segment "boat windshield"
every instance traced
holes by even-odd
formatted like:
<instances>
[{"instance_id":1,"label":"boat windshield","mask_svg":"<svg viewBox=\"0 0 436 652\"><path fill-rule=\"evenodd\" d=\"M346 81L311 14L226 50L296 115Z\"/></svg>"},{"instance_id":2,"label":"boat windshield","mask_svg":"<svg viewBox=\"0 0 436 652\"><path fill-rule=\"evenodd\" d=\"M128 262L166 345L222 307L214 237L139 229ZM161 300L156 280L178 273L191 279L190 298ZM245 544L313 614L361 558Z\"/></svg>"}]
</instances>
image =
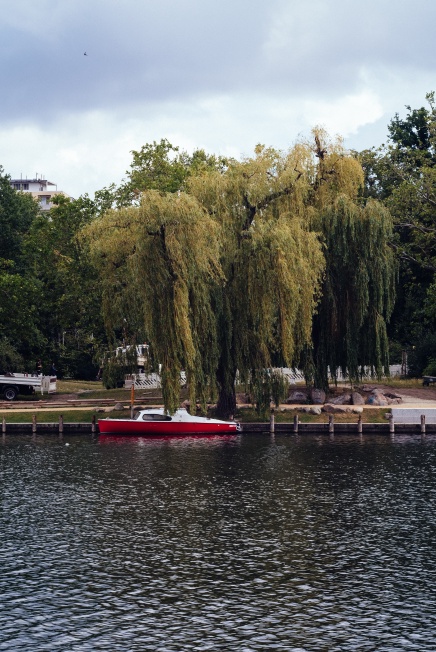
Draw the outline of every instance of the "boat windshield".
<instances>
[{"instance_id":1,"label":"boat windshield","mask_svg":"<svg viewBox=\"0 0 436 652\"><path fill-rule=\"evenodd\" d=\"M165 415L166 414L154 413L146 413L142 415L142 420L147 421L170 421L172 420L171 416Z\"/></svg>"}]
</instances>

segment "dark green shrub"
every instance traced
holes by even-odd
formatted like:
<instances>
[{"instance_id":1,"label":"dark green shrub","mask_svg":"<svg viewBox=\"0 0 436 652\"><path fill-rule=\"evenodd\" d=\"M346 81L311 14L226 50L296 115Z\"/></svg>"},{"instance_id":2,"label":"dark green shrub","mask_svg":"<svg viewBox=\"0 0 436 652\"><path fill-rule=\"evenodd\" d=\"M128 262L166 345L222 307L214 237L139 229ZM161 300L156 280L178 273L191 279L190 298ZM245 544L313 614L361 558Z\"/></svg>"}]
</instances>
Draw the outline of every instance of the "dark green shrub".
<instances>
[{"instance_id":1,"label":"dark green shrub","mask_svg":"<svg viewBox=\"0 0 436 652\"><path fill-rule=\"evenodd\" d=\"M435 375L423 372L430 366L432 360L436 360L436 333L428 333L418 342L411 349L409 353L408 360L409 376L414 377L420 377L423 375Z\"/></svg>"},{"instance_id":2,"label":"dark green shrub","mask_svg":"<svg viewBox=\"0 0 436 652\"><path fill-rule=\"evenodd\" d=\"M17 372L24 371L24 366L23 359L12 344L9 341L5 336L0 339L0 373Z\"/></svg>"},{"instance_id":3,"label":"dark green shrub","mask_svg":"<svg viewBox=\"0 0 436 652\"><path fill-rule=\"evenodd\" d=\"M271 369L264 369L264 370L253 372L251 383L251 391L254 397L257 414L263 417L267 417L271 406L272 401L277 408L287 396L289 388L289 384L286 378L280 371Z\"/></svg>"},{"instance_id":4,"label":"dark green shrub","mask_svg":"<svg viewBox=\"0 0 436 652\"><path fill-rule=\"evenodd\" d=\"M103 384L106 389L112 389L123 386L126 373L126 367L123 362L119 360L115 357L110 357L106 362L104 366L102 376L102 380Z\"/></svg>"}]
</instances>

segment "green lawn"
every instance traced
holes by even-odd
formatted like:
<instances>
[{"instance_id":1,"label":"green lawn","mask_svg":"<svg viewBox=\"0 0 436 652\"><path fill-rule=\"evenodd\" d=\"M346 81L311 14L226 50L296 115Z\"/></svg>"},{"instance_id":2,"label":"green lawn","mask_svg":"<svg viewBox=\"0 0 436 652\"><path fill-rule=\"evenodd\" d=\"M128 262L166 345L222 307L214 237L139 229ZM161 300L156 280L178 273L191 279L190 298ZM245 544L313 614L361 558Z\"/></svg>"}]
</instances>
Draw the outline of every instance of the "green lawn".
<instances>
[{"instance_id":1,"label":"green lawn","mask_svg":"<svg viewBox=\"0 0 436 652\"><path fill-rule=\"evenodd\" d=\"M101 381L57 380L57 394L70 394L77 393L80 398L93 399L103 398L130 402L131 390L122 388L112 389L108 390L104 388ZM139 400L148 400L151 402L155 400L161 401L162 396L161 391L157 389L145 390L144 389L138 390L135 390L135 397Z\"/></svg>"},{"instance_id":2,"label":"green lawn","mask_svg":"<svg viewBox=\"0 0 436 652\"><path fill-rule=\"evenodd\" d=\"M0 412L0 419L5 418L7 423L32 423L32 416L36 413L37 423L58 423L60 414L62 415L64 423L91 423L94 415L96 419L108 416L120 416L120 412L97 413L95 410L70 410L66 409L63 411L37 411L27 410L24 412L14 412L4 411ZM127 410L124 414L128 414Z\"/></svg>"}]
</instances>

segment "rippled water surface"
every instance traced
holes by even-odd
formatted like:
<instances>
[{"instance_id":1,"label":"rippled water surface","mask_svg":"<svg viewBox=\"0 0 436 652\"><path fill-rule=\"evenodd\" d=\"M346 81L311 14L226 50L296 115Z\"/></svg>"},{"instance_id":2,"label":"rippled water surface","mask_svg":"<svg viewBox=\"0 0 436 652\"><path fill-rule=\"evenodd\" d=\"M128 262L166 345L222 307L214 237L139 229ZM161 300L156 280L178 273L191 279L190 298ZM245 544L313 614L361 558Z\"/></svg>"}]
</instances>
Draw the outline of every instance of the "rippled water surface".
<instances>
[{"instance_id":1,"label":"rippled water surface","mask_svg":"<svg viewBox=\"0 0 436 652\"><path fill-rule=\"evenodd\" d=\"M328 437L260 436L246 434L237 437L140 440L127 438L43 437L8 436L0 441L1 512L0 517L0 650L25 652L108 651L157 652L235 650L242 652L285 650L299 652L436 650L436 439Z\"/></svg>"}]
</instances>

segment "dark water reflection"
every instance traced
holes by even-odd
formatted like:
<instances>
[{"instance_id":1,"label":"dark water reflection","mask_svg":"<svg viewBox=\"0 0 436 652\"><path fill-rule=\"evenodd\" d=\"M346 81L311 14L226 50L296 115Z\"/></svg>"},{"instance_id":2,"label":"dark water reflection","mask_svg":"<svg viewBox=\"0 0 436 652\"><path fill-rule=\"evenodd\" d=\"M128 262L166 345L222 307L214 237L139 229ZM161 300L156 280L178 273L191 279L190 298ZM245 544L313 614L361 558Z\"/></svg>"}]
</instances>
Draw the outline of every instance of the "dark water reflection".
<instances>
[{"instance_id":1,"label":"dark water reflection","mask_svg":"<svg viewBox=\"0 0 436 652\"><path fill-rule=\"evenodd\" d=\"M344 437L268 437L244 435L236 437L140 440L39 437L11 437L0 442L1 515L0 582L1 605L0 650L41 651L205 651L209 650L368 651L436 650L436 439Z\"/></svg>"}]
</instances>

